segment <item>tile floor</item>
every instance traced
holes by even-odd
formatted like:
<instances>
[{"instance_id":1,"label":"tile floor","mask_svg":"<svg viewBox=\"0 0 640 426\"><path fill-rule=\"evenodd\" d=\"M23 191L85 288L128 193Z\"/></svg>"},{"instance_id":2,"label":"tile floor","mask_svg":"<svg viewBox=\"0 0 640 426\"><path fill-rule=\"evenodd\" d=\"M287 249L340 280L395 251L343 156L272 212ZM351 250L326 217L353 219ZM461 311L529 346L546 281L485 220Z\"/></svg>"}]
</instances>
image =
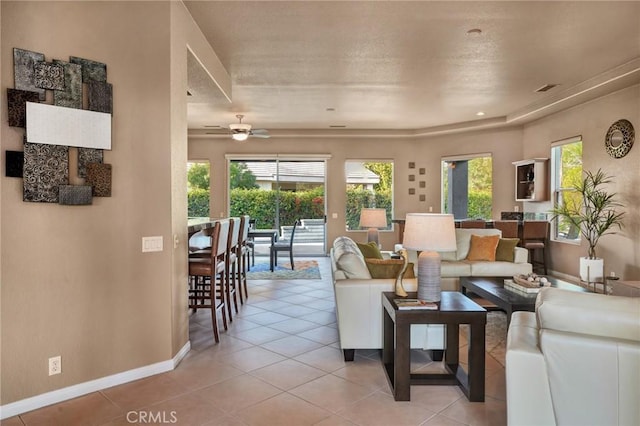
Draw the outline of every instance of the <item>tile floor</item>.
<instances>
[{"instance_id":1,"label":"tile floor","mask_svg":"<svg viewBox=\"0 0 640 426\"><path fill-rule=\"evenodd\" d=\"M318 258L322 280L250 281L250 297L218 344L213 343L210 314L203 310L192 316L190 323L191 351L175 370L94 393L2 421L2 425L125 425L138 424L296 426L301 425L423 425L428 426L485 425L506 425L505 378L504 362L486 354L486 402L471 404L456 386L411 386L411 402L394 402L380 362L380 350L357 350L355 362L345 363L339 346L328 258ZM434 363L422 352L413 352L412 369L423 371L442 368L440 363ZM461 335L461 347L467 343Z\"/></svg>"}]
</instances>

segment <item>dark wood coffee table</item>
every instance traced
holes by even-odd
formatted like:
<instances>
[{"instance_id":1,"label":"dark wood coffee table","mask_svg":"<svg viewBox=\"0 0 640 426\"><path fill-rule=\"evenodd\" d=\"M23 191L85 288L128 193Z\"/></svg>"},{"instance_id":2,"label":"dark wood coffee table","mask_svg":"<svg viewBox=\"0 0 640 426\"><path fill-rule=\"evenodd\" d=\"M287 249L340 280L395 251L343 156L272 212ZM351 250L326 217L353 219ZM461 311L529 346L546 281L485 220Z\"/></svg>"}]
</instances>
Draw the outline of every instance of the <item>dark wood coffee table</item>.
<instances>
[{"instance_id":1,"label":"dark wood coffee table","mask_svg":"<svg viewBox=\"0 0 640 426\"><path fill-rule=\"evenodd\" d=\"M533 312L535 309L535 304L537 293L526 294L510 290L504 288L504 279L511 279L514 277L461 277L460 281L462 293L472 292L494 304L499 308L507 313L507 326L509 325L512 313L515 311L528 311ZM552 287L573 291L584 292L589 291L582 287L551 277L547 277Z\"/></svg>"},{"instance_id":2,"label":"dark wood coffee table","mask_svg":"<svg viewBox=\"0 0 640 426\"><path fill-rule=\"evenodd\" d=\"M385 372L396 401L410 401L410 385L458 385L471 402L483 402L485 397L485 342L486 310L459 292L442 292L438 310L399 310L394 300L398 297L392 292L382 292L382 298L384 323L383 328L383 364ZM446 346L444 360L446 373L414 374L410 372L410 329L412 324L446 324ZM459 324L469 324L468 365L468 373L463 370L459 364ZM409 293L409 298L417 298L416 293Z\"/></svg>"}]
</instances>

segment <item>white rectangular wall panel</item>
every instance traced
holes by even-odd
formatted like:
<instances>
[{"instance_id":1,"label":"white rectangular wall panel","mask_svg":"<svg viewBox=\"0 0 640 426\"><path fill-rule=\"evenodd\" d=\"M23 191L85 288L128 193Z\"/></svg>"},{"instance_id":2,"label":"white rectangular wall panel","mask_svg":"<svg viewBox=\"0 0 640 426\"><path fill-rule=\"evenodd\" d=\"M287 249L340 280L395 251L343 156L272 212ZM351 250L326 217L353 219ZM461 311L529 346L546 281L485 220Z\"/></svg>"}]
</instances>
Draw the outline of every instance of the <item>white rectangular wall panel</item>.
<instances>
[{"instance_id":1,"label":"white rectangular wall panel","mask_svg":"<svg viewBox=\"0 0 640 426\"><path fill-rule=\"evenodd\" d=\"M111 150L111 114L57 106L39 103L27 102L26 109L26 133L28 142L33 143L102 149Z\"/></svg>"}]
</instances>

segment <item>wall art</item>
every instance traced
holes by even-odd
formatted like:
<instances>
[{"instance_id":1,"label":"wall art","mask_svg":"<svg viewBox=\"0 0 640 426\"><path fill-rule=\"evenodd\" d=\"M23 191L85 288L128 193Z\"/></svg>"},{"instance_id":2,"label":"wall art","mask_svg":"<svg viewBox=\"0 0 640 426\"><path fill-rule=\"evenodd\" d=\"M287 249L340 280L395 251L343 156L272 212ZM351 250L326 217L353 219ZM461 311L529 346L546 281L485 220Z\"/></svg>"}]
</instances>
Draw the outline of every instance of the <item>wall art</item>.
<instances>
[{"instance_id":1,"label":"wall art","mask_svg":"<svg viewBox=\"0 0 640 426\"><path fill-rule=\"evenodd\" d=\"M426 181L419 181L419 188L426 188Z\"/></svg>"},{"instance_id":2,"label":"wall art","mask_svg":"<svg viewBox=\"0 0 640 426\"><path fill-rule=\"evenodd\" d=\"M420 194L419 197L419 201L423 202L426 201L426 195L424 194Z\"/></svg>"},{"instance_id":3,"label":"wall art","mask_svg":"<svg viewBox=\"0 0 640 426\"><path fill-rule=\"evenodd\" d=\"M87 59L71 56L69 62L76 64L82 65L82 81L87 84L90 81L106 82L107 76L106 64Z\"/></svg>"},{"instance_id":4,"label":"wall art","mask_svg":"<svg viewBox=\"0 0 640 426\"><path fill-rule=\"evenodd\" d=\"M23 178L23 171L24 155L22 151L14 151L7 150L5 153L5 171L6 177L12 177Z\"/></svg>"},{"instance_id":5,"label":"wall art","mask_svg":"<svg viewBox=\"0 0 640 426\"><path fill-rule=\"evenodd\" d=\"M409 195L415 195L416 191L415 193L415 188L409 188L408 191Z\"/></svg>"},{"instance_id":6,"label":"wall art","mask_svg":"<svg viewBox=\"0 0 640 426\"><path fill-rule=\"evenodd\" d=\"M111 149L111 114L78 109L60 107L46 104L27 102L27 113L26 130L28 142L55 145L61 145L102 149Z\"/></svg>"},{"instance_id":7,"label":"wall art","mask_svg":"<svg viewBox=\"0 0 640 426\"><path fill-rule=\"evenodd\" d=\"M415 181L415 175L409 175L408 178L409 181L411 182Z\"/></svg>"},{"instance_id":8,"label":"wall art","mask_svg":"<svg viewBox=\"0 0 640 426\"><path fill-rule=\"evenodd\" d=\"M64 107L80 109L82 108L83 99L82 92L82 66L78 64L73 64L69 62L54 60L54 63L64 68L64 90L54 90L54 105Z\"/></svg>"},{"instance_id":9,"label":"wall art","mask_svg":"<svg viewBox=\"0 0 640 426\"><path fill-rule=\"evenodd\" d=\"M14 83L15 89L37 92L39 96L39 100L45 100L45 89L36 87L35 82L35 64L45 60L44 54L16 48L13 49L14 61Z\"/></svg>"},{"instance_id":10,"label":"wall art","mask_svg":"<svg viewBox=\"0 0 640 426\"><path fill-rule=\"evenodd\" d=\"M37 88L56 90L63 90L65 86L64 75L64 68L58 64L43 62L39 62L34 65L34 84Z\"/></svg>"},{"instance_id":11,"label":"wall art","mask_svg":"<svg viewBox=\"0 0 640 426\"><path fill-rule=\"evenodd\" d=\"M103 150L98 149L86 148L78 148L78 176L84 178L86 177L86 168L87 164L92 163L103 163Z\"/></svg>"},{"instance_id":12,"label":"wall art","mask_svg":"<svg viewBox=\"0 0 640 426\"><path fill-rule=\"evenodd\" d=\"M92 204L92 187L88 185L59 185L59 204L66 205L88 205Z\"/></svg>"},{"instance_id":13,"label":"wall art","mask_svg":"<svg viewBox=\"0 0 640 426\"><path fill-rule=\"evenodd\" d=\"M112 86L110 83L98 82L92 82L87 83L88 93L88 110L112 114Z\"/></svg>"},{"instance_id":14,"label":"wall art","mask_svg":"<svg viewBox=\"0 0 640 426\"><path fill-rule=\"evenodd\" d=\"M635 133L633 125L628 120L622 119L612 124L608 130L605 139L605 148L608 154L614 158L621 158L627 155L634 143Z\"/></svg>"},{"instance_id":15,"label":"wall art","mask_svg":"<svg viewBox=\"0 0 640 426\"><path fill-rule=\"evenodd\" d=\"M87 164L87 177L85 182L93 187L93 196L98 197L111 197L112 177L112 164L94 163Z\"/></svg>"},{"instance_id":16,"label":"wall art","mask_svg":"<svg viewBox=\"0 0 640 426\"><path fill-rule=\"evenodd\" d=\"M16 127L20 127L24 128L26 125L26 102L38 102L39 96L37 92L13 89L7 89L8 111L8 120L9 126Z\"/></svg>"},{"instance_id":17,"label":"wall art","mask_svg":"<svg viewBox=\"0 0 640 426\"><path fill-rule=\"evenodd\" d=\"M36 202L40 202L57 203L59 198L58 186L68 184L68 154L69 150L67 146L60 146L39 144L24 142L24 164L23 177L24 181L23 196L23 201Z\"/></svg>"},{"instance_id":18,"label":"wall art","mask_svg":"<svg viewBox=\"0 0 640 426\"><path fill-rule=\"evenodd\" d=\"M415 167L415 162L409 162L408 164L408 168L410 169L414 169Z\"/></svg>"},{"instance_id":19,"label":"wall art","mask_svg":"<svg viewBox=\"0 0 640 426\"><path fill-rule=\"evenodd\" d=\"M419 170L419 174L422 175L424 175L426 173L426 169L424 168L420 168Z\"/></svg>"}]
</instances>

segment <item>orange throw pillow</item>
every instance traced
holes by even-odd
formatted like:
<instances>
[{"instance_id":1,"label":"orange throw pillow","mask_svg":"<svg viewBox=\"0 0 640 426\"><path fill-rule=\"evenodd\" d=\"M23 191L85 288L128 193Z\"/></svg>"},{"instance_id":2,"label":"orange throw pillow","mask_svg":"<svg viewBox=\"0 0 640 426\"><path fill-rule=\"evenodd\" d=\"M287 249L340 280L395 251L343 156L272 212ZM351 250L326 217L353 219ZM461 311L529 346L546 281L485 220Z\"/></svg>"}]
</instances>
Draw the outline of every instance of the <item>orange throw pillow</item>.
<instances>
[{"instance_id":1,"label":"orange throw pillow","mask_svg":"<svg viewBox=\"0 0 640 426\"><path fill-rule=\"evenodd\" d=\"M500 239L500 235L480 236L471 234L470 249L466 259L472 261L495 261L497 247Z\"/></svg>"}]
</instances>

